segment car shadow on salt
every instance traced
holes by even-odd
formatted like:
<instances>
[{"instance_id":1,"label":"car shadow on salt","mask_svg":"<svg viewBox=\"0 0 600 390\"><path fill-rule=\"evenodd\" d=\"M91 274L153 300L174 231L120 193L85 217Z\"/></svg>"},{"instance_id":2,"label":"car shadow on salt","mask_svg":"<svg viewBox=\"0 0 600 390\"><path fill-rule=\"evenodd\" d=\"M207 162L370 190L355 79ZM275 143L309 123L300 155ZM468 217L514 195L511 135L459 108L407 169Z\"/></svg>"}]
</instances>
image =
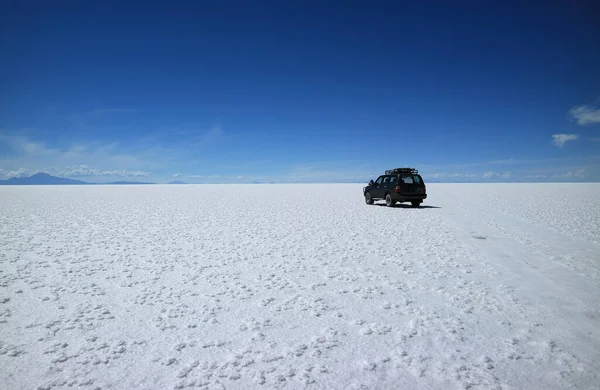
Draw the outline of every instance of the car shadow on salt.
<instances>
[{"instance_id":1,"label":"car shadow on salt","mask_svg":"<svg viewBox=\"0 0 600 390\"><path fill-rule=\"evenodd\" d=\"M420 206L416 208L409 204L404 204L400 203L393 206L391 208L413 209L438 209L442 207L427 205L420 205ZM374 203L373 205L385 207L389 207L384 203Z\"/></svg>"}]
</instances>

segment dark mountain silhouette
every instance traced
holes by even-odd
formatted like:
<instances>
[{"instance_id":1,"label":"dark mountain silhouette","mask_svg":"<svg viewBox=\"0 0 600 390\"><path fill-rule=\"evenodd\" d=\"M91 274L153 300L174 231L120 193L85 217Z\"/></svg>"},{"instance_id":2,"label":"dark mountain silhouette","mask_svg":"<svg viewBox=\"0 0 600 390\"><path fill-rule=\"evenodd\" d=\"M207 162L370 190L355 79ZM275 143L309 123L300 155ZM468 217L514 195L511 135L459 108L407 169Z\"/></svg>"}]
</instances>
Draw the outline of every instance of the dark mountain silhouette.
<instances>
[{"instance_id":1,"label":"dark mountain silhouette","mask_svg":"<svg viewBox=\"0 0 600 390\"><path fill-rule=\"evenodd\" d=\"M14 177L7 180L0 180L0 185L81 185L90 184L83 181L52 176L46 173L41 172L33 175L29 177L18 178Z\"/></svg>"}]
</instances>

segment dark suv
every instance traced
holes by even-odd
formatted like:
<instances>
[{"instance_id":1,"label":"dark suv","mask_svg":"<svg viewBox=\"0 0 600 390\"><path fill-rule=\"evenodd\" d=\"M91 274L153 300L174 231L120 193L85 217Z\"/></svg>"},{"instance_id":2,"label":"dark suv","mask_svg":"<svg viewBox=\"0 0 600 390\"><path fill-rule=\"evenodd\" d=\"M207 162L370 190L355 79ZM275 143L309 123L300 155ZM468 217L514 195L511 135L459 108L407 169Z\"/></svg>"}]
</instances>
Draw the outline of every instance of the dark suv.
<instances>
[{"instance_id":1,"label":"dark suv","mask_svg":"<svg viewBox=\"0 0 600 390\"><path fill-rule=\"evenodd\" d=\"M418 207L427 197L425 184L422 178L414 168L394 168L396 169L386 170L384 175L379 176L375 181L371 180L367 186L363 188L363 193L367 204L373 204L375 200L385 200L386 205L390 207L394 206L398 202L410 202L413 207Z\"/></svg>"}]
</instances>

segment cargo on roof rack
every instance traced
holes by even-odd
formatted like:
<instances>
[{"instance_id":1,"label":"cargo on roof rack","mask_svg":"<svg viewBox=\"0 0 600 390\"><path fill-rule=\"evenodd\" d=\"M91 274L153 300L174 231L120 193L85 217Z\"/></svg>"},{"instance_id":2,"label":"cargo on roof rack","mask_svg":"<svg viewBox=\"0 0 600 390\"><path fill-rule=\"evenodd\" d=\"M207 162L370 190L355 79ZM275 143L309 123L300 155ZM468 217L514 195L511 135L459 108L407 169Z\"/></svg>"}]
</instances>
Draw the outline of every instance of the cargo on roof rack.
<instances>
[{"instance_id":1,"label":"cargo on roof rack","mask_svg":"<svg viewBox=\"0 0 600 390\"><path fill-rule=\"evenodd\" d=\"M386 170L385 173L386 175L395 174L405 173L416 174L418 173L418 170L413 168L393 168L395 169Z\"/></svg>"}]
</instances>

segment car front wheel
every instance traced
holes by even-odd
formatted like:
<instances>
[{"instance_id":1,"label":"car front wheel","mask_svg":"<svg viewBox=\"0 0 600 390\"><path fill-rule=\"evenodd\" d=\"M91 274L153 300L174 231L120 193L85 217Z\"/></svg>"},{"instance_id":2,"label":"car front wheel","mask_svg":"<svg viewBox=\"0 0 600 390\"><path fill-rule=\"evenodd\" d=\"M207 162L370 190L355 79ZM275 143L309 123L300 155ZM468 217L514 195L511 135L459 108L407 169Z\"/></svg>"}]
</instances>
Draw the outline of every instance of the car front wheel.
<instances>
[{"instance_id":1,"label":"car front wheel","mask_svg":"<svg viewBox=\"0 0 600 390\"><path fill-rule=\"evenodd\" d=\"M373 204L373 198L372 200L371 196L369 192L366 192L365 195L365 202L370 205Z\"/></svg>"}]
</instances>

